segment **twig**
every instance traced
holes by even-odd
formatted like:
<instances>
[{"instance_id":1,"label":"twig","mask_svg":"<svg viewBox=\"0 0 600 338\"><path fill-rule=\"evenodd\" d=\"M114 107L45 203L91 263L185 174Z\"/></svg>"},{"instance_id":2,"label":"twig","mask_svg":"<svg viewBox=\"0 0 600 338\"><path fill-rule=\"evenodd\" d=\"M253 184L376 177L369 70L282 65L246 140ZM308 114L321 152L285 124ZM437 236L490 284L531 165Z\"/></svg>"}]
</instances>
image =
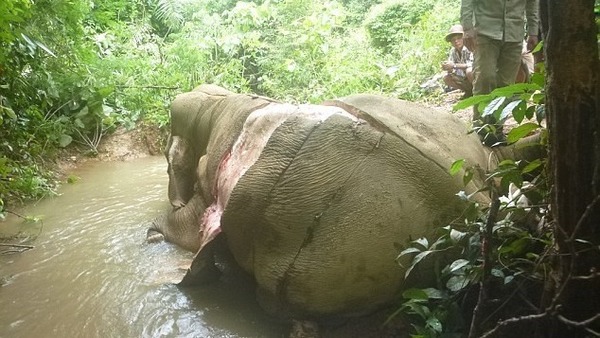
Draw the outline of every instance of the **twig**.
<instances>
[{"instance_id":1,"label":"twig","mask_svg":"<svg viewBox=\"0 0 600 338\"><path fill-rule=\"evenodd\" d=\"M484 310L483 309L488 300L489 280L491 273L492 264L491 259L491 254L493 229L500 205L500 201L496 189L492 188L491 191L492 202L483 234L482 242L483 268L483 272L481 280L478 301L474 310L468 338L475 338L479 337L480 328L484 314Z\"/></svg>"},{"instance_id":2,"label":"twig","mask_svg":"<svg viewBox=\"0 0 600 338\"><path fill-rule=\"evenodd\" d=\"M591 212L595 211L594 207L599 201L600 203L600 194L594 198L590 204L588 204L584 212L580 218L579 218L577 223L570 236L565 239L565 241L569 242L573 242L575 240L580 228L584 221L589 215Z\"/></svg>"},{"instance_id":3,"label":"twig","mask_svg":"<svg viewBox=\"0 0 600 338\"><path fill-rule=\"evenodd\" d=\"M27 220L27 217L24 216L18 213L6 209L5 211L10 214L14 215L25 220Z\"/></svg>"},{"instance_id":4,"label":"twig","mask_svg":"<svg viewBox=\"0 0 600 338\"><path fill-rule=\"evenodd\" d=\"M600 313L597 313L596 315L588 319L578 322L571 320L570 320L563 316L559 314L557 317L560 321L570 326L579 328L586 327L591 324L598 320L600 320Z\"/></svg>"},{"instance_id":5,"label":"twig","mask_svg":"<svg viewBox=\"0 0 600 338\"><path fill-rule=\"evenodd\" d=\"M146 89L161 89L176 90L181 88L179 87L159 86L158 85L142 86L134 86L120 85L116 85L117 88L127 88Z\"/></svg>"},{"instance_id":6,"label":"twig","mask_svg":"<svg viewBox=\"0 0 600 338\"><path fill-rule=\"evenodd\" d=\"M35 246L28 245L16 244L4 243L0 243L0 246L7 247L15 247L29 249L33 249L34 247Z\"/></svg>"},{"instance_id":7,"label":"twig","mask_svg":"<svg viewBox=\"0 0 600 338\"><path fill-rule=\"evenodd\" d=\"M57 112L64 107L70 103L72 102L70 100L68 101L59 107L52 111L48 111L44 117L44 120L47 120Z\"/></svg>"},{"instance_id":8,"label":"twig","mask_svg":"<svg viewBox=\"0 0 600 338\"><path fill-rule=\"evenodd\" d=\"M549 314L548 312L544 312L544 313L528 315L527 316L515 317L504 320L500 322L491 330L482 335L481 338L488 338L497 336L502 336L501 333L512 326L521 325L528 322L536 322L547 317Z\"/></svg>"}]
</instances>

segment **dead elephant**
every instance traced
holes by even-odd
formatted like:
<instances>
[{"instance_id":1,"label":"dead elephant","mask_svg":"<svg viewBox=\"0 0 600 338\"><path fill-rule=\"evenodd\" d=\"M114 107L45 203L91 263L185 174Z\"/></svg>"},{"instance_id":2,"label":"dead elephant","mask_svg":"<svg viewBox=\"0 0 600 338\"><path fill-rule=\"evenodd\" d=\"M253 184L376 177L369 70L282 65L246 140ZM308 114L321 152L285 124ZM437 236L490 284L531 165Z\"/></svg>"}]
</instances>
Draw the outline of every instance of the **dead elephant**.
<instances>
[{"instance_id":1,"label":"dead elephant","mask_svg":"<svg viewBox=\"0 0 600 338\"><path fill-rule=\"evenodd\" d=\"M235 94L213 85L204 85L191 92L178 95L171 107L171 135L166 155L169 166L169 198L173 208L166 223L156 225L151 234L161 233L167 239L197 253L185 280L207 281L217 276L212 245L220 235L238 264L256 279L258 300L268 312L295 318L360 315L389 303L403 287L403 271L395 260L401 247L407 240L424 236L458 215L464 206L456 196L457 191L475 192L483 183L477 176L464 188L461 175L451 176L448 168L459 158L486 168L491 155L474 134L468 134L465 124L449 114L434 111L412 103L376 95L355 95L317 105L291 105L256 96Z\"/></svg>"}]
</instances>

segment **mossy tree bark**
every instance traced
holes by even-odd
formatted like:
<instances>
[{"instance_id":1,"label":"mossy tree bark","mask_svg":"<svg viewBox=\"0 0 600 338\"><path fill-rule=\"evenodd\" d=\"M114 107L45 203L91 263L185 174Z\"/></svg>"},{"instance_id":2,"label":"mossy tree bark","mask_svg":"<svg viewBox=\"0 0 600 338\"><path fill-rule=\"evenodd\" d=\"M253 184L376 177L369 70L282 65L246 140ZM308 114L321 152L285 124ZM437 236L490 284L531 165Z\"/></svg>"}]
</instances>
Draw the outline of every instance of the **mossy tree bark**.
<instances>
[{"instance_id":1,"label":"mossy tree bark","mask_svg":"<svg viewBox=\"0 0 600 338\"><path fill-rule=\"evenodd\" d=\"M558 313L545 337L589 337L589 328L600 333L600 94L600 66L593 0L541 0L545 59L547 72L546 87L546 103L550 141L550 175L553 185L551 205L559 256L556 272L555 304L562 304L556 308Z\"/></svg>"}]
</instances>

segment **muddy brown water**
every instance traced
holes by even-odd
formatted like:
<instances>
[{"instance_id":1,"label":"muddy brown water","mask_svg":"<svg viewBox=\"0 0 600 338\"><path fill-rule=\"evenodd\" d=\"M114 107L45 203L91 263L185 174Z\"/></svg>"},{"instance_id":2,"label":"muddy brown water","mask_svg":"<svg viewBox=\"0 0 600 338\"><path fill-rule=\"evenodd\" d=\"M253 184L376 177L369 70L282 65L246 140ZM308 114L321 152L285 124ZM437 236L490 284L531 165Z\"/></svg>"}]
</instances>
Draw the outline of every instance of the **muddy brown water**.
<instances>
[{"instance_id":1,"label":"muddy brown water","mask_svg":"<svg viewBox=\"0 0 600 338\"><path fill-rule=\"evenodd\" d=\"M175 285L192 259L192 253L184 251L169 243L148 244L144 242L146 228L143 223L162 213L168 206L166 191L167 184L166 163L163 157L148 157L124 162L88 162L71 173L81 178L76 183L63 186L59 191L59 196L43 200L26 208L24 214L41 217L42 222L28 224L16 217L8 217L6 221L0 223L0 231L4 236L18 233L22 236L38 235L31 244L34 248L22 253L0 255L0 337L238 337L282 337L286 331L285 325L266 315L256 303L251 279L238 272L230 271L223 276L220 282L202 288L180 289Z\"/></svg>"}]
</instances>

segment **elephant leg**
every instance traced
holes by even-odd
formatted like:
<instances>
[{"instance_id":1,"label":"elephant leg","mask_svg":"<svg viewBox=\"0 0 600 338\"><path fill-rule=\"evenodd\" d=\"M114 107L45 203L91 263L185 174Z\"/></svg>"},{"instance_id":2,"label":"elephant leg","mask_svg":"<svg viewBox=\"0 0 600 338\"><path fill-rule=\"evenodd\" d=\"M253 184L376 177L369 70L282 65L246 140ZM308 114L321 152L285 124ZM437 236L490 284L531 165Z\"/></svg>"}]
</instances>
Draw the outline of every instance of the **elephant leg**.
<instances>
[{"instance_id":1,"label":"elephant leg","mask_svg":"<svg viewBox=\"0 0 600 338\"><path fill-rule=\"evenodd\" d=\"M157 217L150 221L150 224L146 236L146 241L149 243L156 243L164 241L165 237L161 230L165 227L167 220L167 214L162 215Z\"/></svg>"},{"instance_id":2,"label":"elephant leg","mask_svg":"<svg viewBox=\"0 0 600 338\"><path fill-rule=\"evenodd\" d=\"M203 248L198 251L186 273L186 274L178 285L183 287L187 286L200 285L209 283L218 280L222 273L217 267L215 263L215 253L220 242L216 239L207 243Z\"/></svg>"}]
</instances>

